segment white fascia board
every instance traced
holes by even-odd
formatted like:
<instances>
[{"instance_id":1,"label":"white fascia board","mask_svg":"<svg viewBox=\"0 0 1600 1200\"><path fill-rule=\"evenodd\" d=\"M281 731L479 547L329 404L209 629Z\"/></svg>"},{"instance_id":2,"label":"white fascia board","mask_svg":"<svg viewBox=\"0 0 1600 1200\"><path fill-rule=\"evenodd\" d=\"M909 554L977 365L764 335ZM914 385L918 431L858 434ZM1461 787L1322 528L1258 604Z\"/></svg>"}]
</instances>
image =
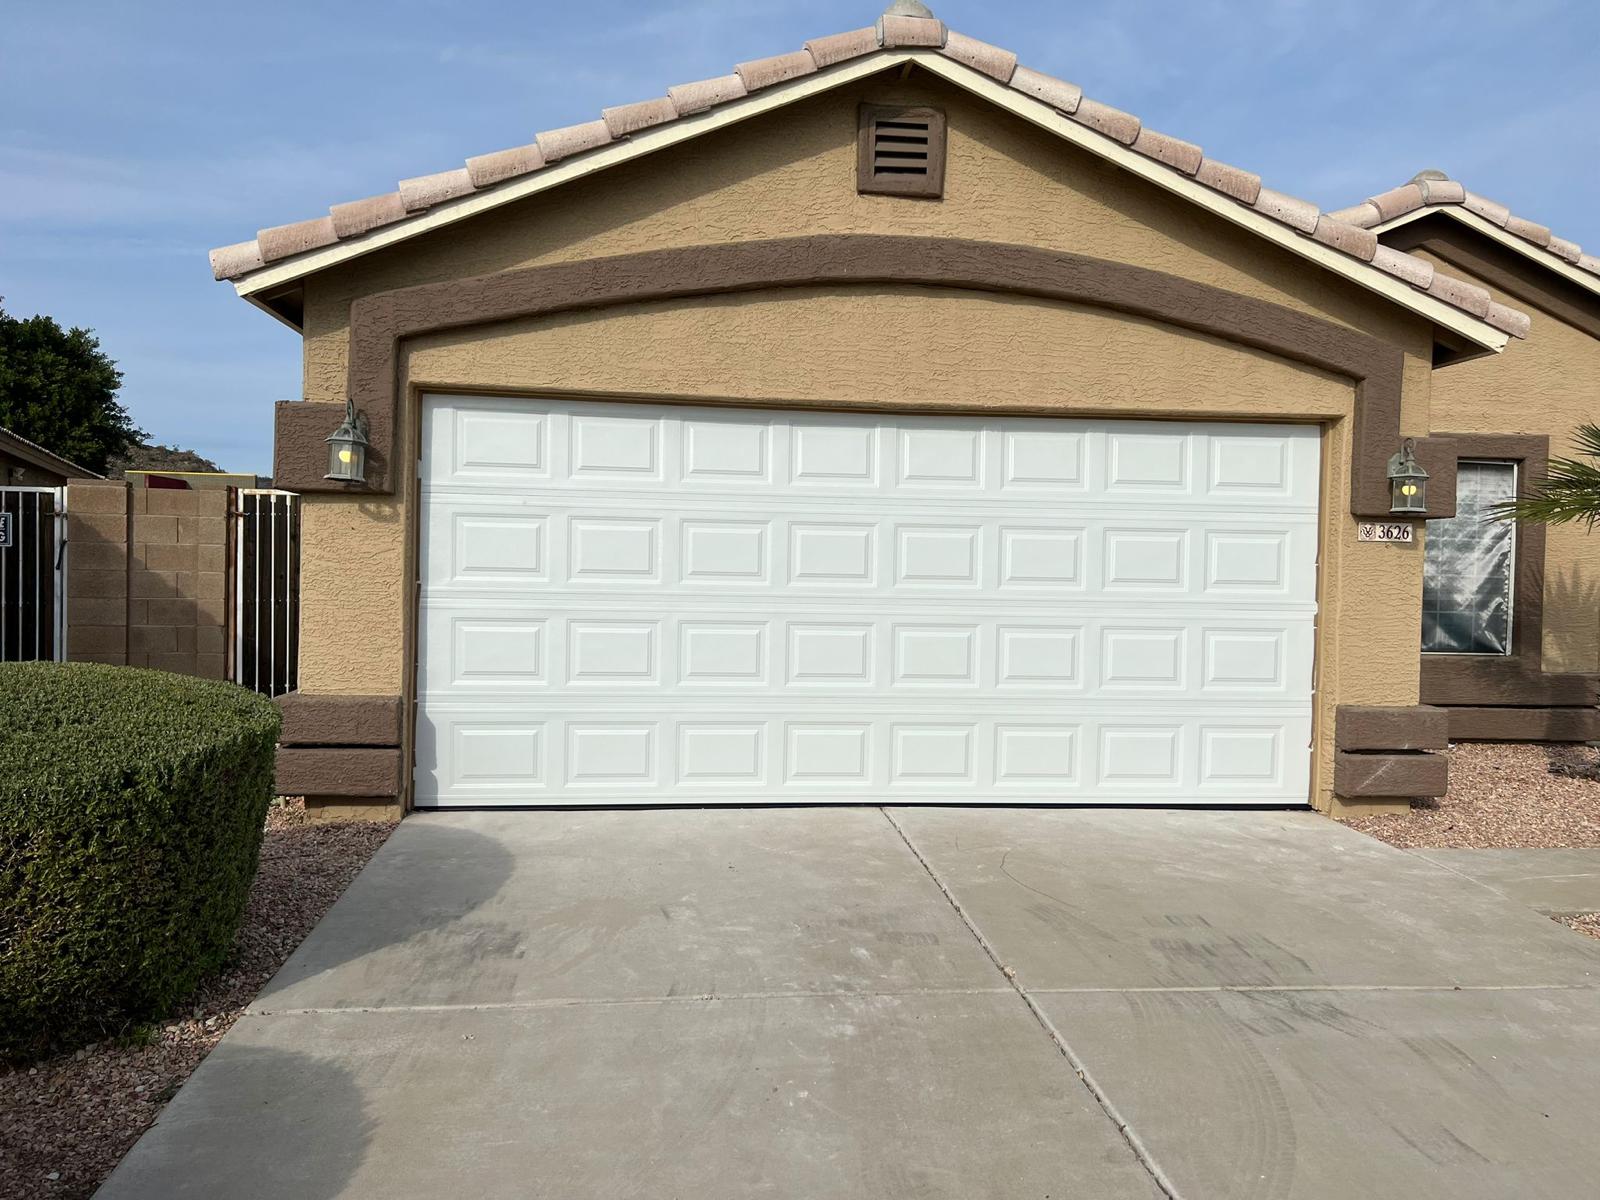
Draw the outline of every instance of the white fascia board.
<instances>
[{"instance_id":1,"label":"white fascia board","mask_svg":"<svg viewBox=\"0 0 1600 1200\"><path fill-rule=\"evenodd\" d=\"M236 291L245 297L592 174L910 62L983 99L1059 137L1414 312L1486 350L1499 353L1509 343L1509 335L1463 311L1427 295L1373 267L1299 233L1174 170L1080 124L1050 106L930 49L906 49L880 52L780 84L697 115L681 118L537 171L509 183L451 201L365 235L284 260L235 282Z\"/></svg>"},{"instance_id":2,"label":"white fascia board","mask_svg":"<svg viewBox=\"0 0 1600 1200\"><path fill-rule=\"evenodd\" d=\"M1373 232L1381 234L1437 213L1457 221L1518 254L1554 272L1587 291L1600 295L1600 277L1577 267L1546 249L1507 231L1459 204L1443 204L1418 209L1372 227Z\"/></svg>"}]
</instances>

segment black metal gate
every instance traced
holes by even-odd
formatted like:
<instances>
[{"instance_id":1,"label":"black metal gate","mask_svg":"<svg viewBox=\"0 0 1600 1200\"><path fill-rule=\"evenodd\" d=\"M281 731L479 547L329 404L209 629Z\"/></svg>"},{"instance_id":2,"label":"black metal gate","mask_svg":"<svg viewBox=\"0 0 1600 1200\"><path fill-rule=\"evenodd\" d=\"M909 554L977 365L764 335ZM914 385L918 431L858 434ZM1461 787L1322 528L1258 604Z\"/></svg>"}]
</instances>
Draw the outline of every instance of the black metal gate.
<instances>
[{"instance_id":1,"label":"black metal gate","mask_svg":"<svg viewBox=\"0 0 1600 1200\"><path fill-rule=\"evenodd\" d=\"M59 661L65 657L63 576L64 489L16 487L0 487L0 661Z\"/></svg>"},{"instance_id":2,"label":"black metal gate","mask_svg":"<svg viewBox=\"0 0 1600 1200\"><path fill-rule=\"evenodd\" d=\"M234 622L232 680L268 696L277 696L298 688L300 554L300 498L294 493L260 489L239 489L233 517L232 551L234 558Z\"/></svg>"}]
</instances>

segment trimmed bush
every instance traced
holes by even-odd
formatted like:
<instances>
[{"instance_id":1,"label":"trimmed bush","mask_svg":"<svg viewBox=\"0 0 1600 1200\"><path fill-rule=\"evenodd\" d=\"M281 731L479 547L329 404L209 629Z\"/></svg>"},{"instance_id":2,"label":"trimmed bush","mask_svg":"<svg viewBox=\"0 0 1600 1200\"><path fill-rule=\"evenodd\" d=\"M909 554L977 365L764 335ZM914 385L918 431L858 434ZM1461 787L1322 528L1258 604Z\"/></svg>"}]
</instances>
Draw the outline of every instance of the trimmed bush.
<instances>
[{"instance_id":1,"label":"trimmed bush","mask_svg":"<svg viewBox=\"0 0 1600 1200\"><path fill-rule=\"evenodd\" d=\"M265 815L273 794L274 748L281 720L273 702L234 685L153 671L86 664L0 664L0 1057L17 1057L92 1039L163 1014L226 961L258 862Z\"/></svg>"}]
</instances>

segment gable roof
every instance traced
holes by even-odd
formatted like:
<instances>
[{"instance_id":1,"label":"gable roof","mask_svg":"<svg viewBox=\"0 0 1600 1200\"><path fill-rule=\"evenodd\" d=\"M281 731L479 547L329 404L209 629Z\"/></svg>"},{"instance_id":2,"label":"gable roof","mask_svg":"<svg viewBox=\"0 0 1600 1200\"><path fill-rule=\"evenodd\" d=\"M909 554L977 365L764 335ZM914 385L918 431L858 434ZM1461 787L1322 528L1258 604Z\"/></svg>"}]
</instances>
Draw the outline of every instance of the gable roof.
<instances>
[{"instance_id":1,"label":"gable roof","mask_svg":"<svg viewBox=\"0 0 1600 1200\"><path fill-rule=\"evenodd\" d=\"M103 477L78 465L7 429L0 427L0 452L41 470L70 479L98 479Z\"/></svg>"},{"instance_id":2,"label":"gable roof","mask_svg":"<svg viewBox=\"0 0 1600 1200\"><path fill-rule=\"evenodd\" d=\"M1199 146L1145 127L1139 118L1084 96L1080 87L1020 65L1015 54L950 30L916 0L896 0L874 26L809 40L801 50L738 64L731 74L669 88L664 97L604 109L600 119L541 133L526 145L468 159L463 167L403 180L393 192L332 206L328 215L260 231L254 239L210 252L215 278L234 281L239 294L253 299L313 272L647 153L908 62L929 71L1415 312L1483 349L1499 351L1510 336L1526 337L1529 317L1494 300L1486 289L1443 275L1424 259L1381 245L1374 232L1324 212L1306 201L1264 186L1259 176L1206 156Z\"/></svg>"},{"instance_id":3,"label":"gable roof","mask_svg":"<svg viewBox=\"0 0 1600 1200\"><path fill-rule=\"evenodd\" d=\"M1460 222L1595 293L1600 294L1600 256L1585 253L1579 243L1554 235L1549 227L1512 214L1506 206L1470 191L1441 171L1429 169L1418 173L1408 183L1330 215L1337 219L1378 234L1433 213L1441 213Z\"/></svg>"}]
</instances>

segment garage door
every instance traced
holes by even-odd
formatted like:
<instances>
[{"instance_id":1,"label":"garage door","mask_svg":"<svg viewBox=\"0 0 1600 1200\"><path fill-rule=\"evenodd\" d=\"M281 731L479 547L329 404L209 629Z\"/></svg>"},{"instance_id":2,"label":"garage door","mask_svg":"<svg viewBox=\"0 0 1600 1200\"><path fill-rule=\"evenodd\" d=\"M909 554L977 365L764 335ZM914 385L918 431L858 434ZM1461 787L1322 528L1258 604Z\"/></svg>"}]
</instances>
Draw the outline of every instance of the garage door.
<instances>
[{"instance_id":1,"label":"garage door","mask_svg":"<svg viewBox=\"0 0 1600 1200\"><path fill-rule=\"evenodd\" d=\"M1308 801L1319 442L1315 428L1231 424L869 416L514 399L429 397L424 405L417 801L420 806L804 802L1282 804Z\"/></svg>"}]
</instances>

